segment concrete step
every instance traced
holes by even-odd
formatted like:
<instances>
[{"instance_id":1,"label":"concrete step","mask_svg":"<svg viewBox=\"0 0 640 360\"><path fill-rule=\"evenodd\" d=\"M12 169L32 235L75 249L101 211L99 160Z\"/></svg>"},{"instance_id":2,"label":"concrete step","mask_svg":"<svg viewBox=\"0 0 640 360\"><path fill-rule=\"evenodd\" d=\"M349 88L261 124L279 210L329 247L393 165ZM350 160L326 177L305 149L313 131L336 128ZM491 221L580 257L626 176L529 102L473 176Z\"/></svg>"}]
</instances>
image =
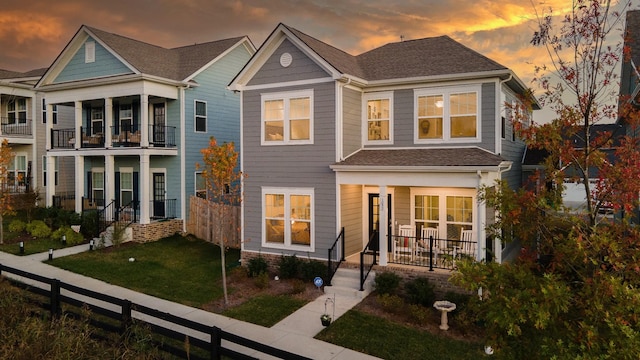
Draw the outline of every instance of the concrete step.
<instances>
[{"instance_id":1,"label":"concrete step","mask_svg":"<svg viewBox=\"0 0 640 360\"><path fill-rule=\"evenodd\" d=\"M334 294L362 299L368 295L372 291L375 277L375 273L371 272L365 282L363 291L360 291L360 270L339 268L331 281L331 286L325 286L324 289L325 294Z\"/></svg>"}]
</instances>

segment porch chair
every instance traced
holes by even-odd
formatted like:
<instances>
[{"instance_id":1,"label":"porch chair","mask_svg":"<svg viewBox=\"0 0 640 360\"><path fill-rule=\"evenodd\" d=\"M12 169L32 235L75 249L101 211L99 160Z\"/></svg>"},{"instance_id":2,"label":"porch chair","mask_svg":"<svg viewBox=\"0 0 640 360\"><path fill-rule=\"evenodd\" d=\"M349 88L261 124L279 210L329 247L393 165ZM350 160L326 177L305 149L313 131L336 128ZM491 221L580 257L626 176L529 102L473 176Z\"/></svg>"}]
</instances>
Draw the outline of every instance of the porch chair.
<instances>
[{"instance_id":1,"label":"porch chair","mask_svg":"<svg viewBox=\"0 0 640 360\"><path fill-rule=\"evenodd\" d=\"M399 225L398 230L398 234L393 238L392 245L393 259L396 260L403 254L407 254L410 255L412 261L414 259L416 250L415 228L411 225Z\"/></svg>"},{"instance_id":2,"label":"porch chair","mask_svg":"<svg viewBox=\"0 0 640 360\"><path fill-rule=\"evenodd\" d=\"M421 258L422 257L428 256L430 249L430 238L433 237L433 260L435 264L437 261L437 256L439 252L440 245L440 241L438 237L438 229L431 227L423 227L421 230L421 239L418 245L417 252Z\"/></svg>"},{"instance_id":3,"label":"porch chair","mask_svg":"<svg viewBox=\"0 0 640 360\"><path fill-rule=\"evenodd\" d=\"M457 257L467 256L476 259L476 244L473 239L473 230L467 230L461 229L460 243L457 249Z\"/></svg>"}]
</instances>

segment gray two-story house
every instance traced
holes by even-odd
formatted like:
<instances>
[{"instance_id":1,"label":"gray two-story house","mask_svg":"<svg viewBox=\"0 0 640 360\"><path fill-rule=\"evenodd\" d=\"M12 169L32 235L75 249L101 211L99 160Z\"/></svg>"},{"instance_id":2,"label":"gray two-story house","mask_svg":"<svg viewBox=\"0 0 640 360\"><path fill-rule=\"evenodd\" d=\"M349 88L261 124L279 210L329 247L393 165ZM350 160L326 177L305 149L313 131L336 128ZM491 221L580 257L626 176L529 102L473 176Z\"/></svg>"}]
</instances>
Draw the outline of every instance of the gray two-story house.
<instances>
[{"instance_id":1,"label":"gray two-story house","mask_svg":"<svg viewBox=\"0 0 640 360\"><path fill-rule=\"evenodd\" d=\"M428 235L445 242L434 244L443 250L463 241L473 244L466 253L478 259L484 258L488 248L499 262L508 250L495 241L486 241L485 227L496 215L478 197L480 187L494 186L496 180L504 180L516 188L521 184L521 160L525 145L513 135L511 110L527 92L524 84L511 70L445 36L391 43L355 56L280 23L229 86L242 95L242 170L247 175L243 185L243 257L293 254L307 258L326 259L328 250L338 237L344 242L344 257L359 254L366 247L379 251L379 265L397 262L412 265L424 265L424 238Z\"/></svg>"}]
</instances>

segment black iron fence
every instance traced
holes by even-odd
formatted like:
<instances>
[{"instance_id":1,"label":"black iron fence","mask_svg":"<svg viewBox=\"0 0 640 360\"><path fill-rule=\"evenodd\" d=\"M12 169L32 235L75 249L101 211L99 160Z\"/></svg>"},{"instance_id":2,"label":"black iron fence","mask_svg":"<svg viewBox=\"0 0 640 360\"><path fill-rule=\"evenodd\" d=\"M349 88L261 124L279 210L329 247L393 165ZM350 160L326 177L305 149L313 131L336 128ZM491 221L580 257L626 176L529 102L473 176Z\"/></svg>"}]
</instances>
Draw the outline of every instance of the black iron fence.
<instances>
[{"instance_id":1,"label":"black iron fence","mask_svg":"<svg viewBox=\"0 0 640 360\"><path fill-rule=\"evenodd\" d=\"M431 237L427 239L423 239L409 236L389 235L390 242L389 255L389 263L429 267L431 271L433 268L447 269L451 270L456 269L456 262L463 258L470 258L477 259L477 241L453 239L438 239Z\"/></svg>"},{"instance_id":2,"label":"black iron fence","mask_svg":"<svg viewBox=\"0 0 640 360\"><path fill-rule=\"evenodd\" d=\"M75 133L76 133L75 129L51 129L51 149L73 149L75 146L76 138Z\"/></svg>"},{"instance_id":3,"label":"black iron fence","mask_svg":"<svg viewBox=\"0 0 640 360\"><path fill-rule=\"evenodd\" d=\"M2 132L2 135L32 135L32 119L21 118L1 117L0 120L0 128Z\"/></svg>"},{"instance_id":4,"label":"black iron fence","mask_svg":"<svg viewBox=\"0 0 640 360\"><path fill-rule=\"evenodd\" d=\"M237 351L239 346L279 359L305 360L309 358L270 346L223 330L215 326L211 326L183 318L123 299L86 289L54 279L45 277L9 267L0 264L0 275L4 272L37 282L37 286L18 285L31 292L45 298L39 305L55 316L61 315L63 303L66 316L81 319L85 318L84 309L90 309L90 325L109 332L121 333L133 322L141 322L154 334L162 339L153 339L153 345L162 351L177 357L198 360L227 358L234 359L259 359ZM175 344L184 344L189 343L189 348L198 348L201 353L207 353L206 358ZM222 340L232 344L233 349L222 345ZM144 319L134 319L133 313L141 314ZM174 330L176 326L186 329L185 333ZM90 303L76 299L97 300ZM105 306L97 305L98 301Z\"/></svg>"}]
</instances>

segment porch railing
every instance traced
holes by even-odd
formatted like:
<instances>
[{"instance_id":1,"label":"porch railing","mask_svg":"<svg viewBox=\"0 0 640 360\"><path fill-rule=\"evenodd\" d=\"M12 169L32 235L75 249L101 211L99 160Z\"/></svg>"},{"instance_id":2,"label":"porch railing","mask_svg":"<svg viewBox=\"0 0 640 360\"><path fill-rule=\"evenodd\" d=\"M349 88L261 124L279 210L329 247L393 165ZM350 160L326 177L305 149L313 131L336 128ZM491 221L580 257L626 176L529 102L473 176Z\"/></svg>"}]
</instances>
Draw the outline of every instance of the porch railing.
<instances>
[{"instance_id":1,"label":"porch railing","mask_svg":"<svg viewBox=\"0 0 640 360\"><path fill-rule=\"evenodd\" d=\"M360 291L364 291L364 285L367 278L373 267L373 266L377 264L377 258L378 250L372 249L374 242L378 241L378 237L377 233L371 234L371 236L365 248L360 254Z\"/></svg>"},{"instance_id":2,"label":"porch railing","mask_svg":"<svg viewBox=\"0 0 640 360\"><path fill-rule=\"evenodd\" d=\"M175 130L177 129L173 126L149 125L149 144L155 147L176 147L175 135Z\"/></svg>"},{"instance_id":3,"label":"porch railing","mask_svg":"<svg viewBox=\"0 0 640 360\"><path fill-rule=\"evenodd\" d=\"M32 135L32 120L30 119L11 118L7 117L0 117L0 127L3 135Z\"/></svg>"},{"instance_id":4,"label":"porch railing","mask_svg":"<svg viewBox=\"0 0 640 360\"><path fill-rule=\"evenodd\" d=\"M328 269L326 285L331 287L331 281L333 277L338 269L340 265L345 259L344 255L345 251L345 244L344 237L345 231L343 226L340 233L334 242L332 246L328 250L328 264L327 269ZM338 259L338 245L340 245L340 258L337 262L332 259Z\"/></svg>"},{"instance_id":5,"label":"porch railing","mask_svg":"<svg viewBox=\"0 0 640 360\"><path fill-rule=\"evenodd\" d=\"M81 146L83 148L105 148L105 141L104 134L100 132L101 133L92 133L88 132L86 127L80 127L81 141L82 141ZM75 141L79 141L76 138Z\"/></svg>"},{"instance_id":6,"label":"porch railing","mask_svg":"<svg viewBox=\"0 0 640 360\"><path fill-rule=\"evenodd\" d=\"M141 142L141 135L140 131L138 127L124 126L111 126L112 147L139 147Z\"/></svg>"},{"instance_id":7,"label":"porch railing","mask_svg":"<svg viewBox=\"0 0 640 360\"><path fill-rule=\"evenodd\" d=\"M456 262L464 258L470 258L477 259L477 250L478 246L477 241L473 241L454 239L438 239L434 238L424 239L413 237L393 235L389 235L391 246L389 250L389 263L428 267L431 272L435 268L453 270L457 268Z\"/></svg>"},{"instance_id":8,"label":"porch railing","mask_svg":"<svg viewBox=\"0 0 640 360\"><path fill-rule=\"evenodd\" d=\"M115 220L119 221L123 223L127 226L138 221L138 207L139 201L133 199L132 201L124 205L117 208L115 216Z\"/></svg>"},{"instance_id":9,"label":"porch railing","mask_svg":"<svg viewBox=\"0 0 640 360\"><path fill-rule=\"evenodd\" d=\"M75 145L76 138L75 133L76 133L75 129L71 128L72 129L51 129L51 149L73 149Z\"/></svg>"},{"instance_id":10,"label":"porch railing","mask_svg":"<svg viewBox=\"0 0 640 360\"><path fill-rule=\"evenodd\" d=\"M171 219L176 218L176 207L177 199L165 199L161 200L150 200L150 214L151 219Z\"/></svg>"},{"instance_id":11,"label":"porch railing","mask_svg":"<svg viewBox=\"0 0 640 360\"><path fill-rule=\"evenodd\" d=\"M96 238L112 224L117 220L118 212L117 214L118 209L116 205L115 201L111 201L111 202L102 208L97 210L97 231L95 235Z\"/></svg>"},{"instance_id":12,"label":"porch railing","mask_svg":"<svg viewBox=\"0 0 640 360\"><path fill-rule=\"evenodd\" d=\"M68 192L64 193L56 193L53 197L53 207L60 208L67 210L75 210L75 198L76 196L74 192Z\"/></svg>"}]
</instances>

